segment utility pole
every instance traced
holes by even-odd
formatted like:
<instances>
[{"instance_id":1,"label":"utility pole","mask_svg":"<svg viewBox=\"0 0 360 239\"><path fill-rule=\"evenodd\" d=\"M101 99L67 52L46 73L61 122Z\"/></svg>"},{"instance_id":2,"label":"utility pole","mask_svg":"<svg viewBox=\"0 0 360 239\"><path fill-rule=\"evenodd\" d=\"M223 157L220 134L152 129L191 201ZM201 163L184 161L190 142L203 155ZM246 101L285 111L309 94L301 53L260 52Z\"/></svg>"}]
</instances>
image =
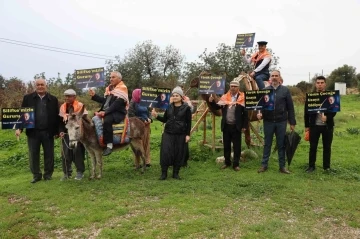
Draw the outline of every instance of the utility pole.
<instances>
[{"instance_id":1,"label":"utility pole","mask_svg":"<svg viewBox=\"0 0 360 239\"><path fill-rule=\"evenodd\" d=\"M309 83L311 83L310 80L310 71L309 74Z\"/></svg>"}]
</instances>

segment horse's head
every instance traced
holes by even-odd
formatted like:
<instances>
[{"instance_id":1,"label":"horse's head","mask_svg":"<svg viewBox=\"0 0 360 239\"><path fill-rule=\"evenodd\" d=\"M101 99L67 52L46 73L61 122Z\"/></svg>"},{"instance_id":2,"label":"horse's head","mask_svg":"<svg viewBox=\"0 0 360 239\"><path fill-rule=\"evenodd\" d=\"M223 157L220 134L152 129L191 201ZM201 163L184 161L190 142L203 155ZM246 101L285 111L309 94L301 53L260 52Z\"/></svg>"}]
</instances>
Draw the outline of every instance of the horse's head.
<instances>
[{"instance_id":1,"label":"horse's head","mask_svg":"<svg viewBox=\"0 0 360 239\"><path fill-rule=\"evenodd\" d=\"M69 115L67 123L65 127L66 127L68 131L69 141L69 147L71 148L75 148L77 144L77 143L81 138L83 130L82 118L84 114L83 115L85 107L84 105L78 114L71 111L69 111Z\"/></svg>"},{"instance_id":2,"label":"horse's head","mask_svg":"<svg viewBox=\"0 0 360 239\"><path fill-rule=\"evenodd\" d=\"M256 82L250 75L245 73L241 73L239 76L233 79L234 81L238 81L240 85L240 91L243 92L249 90L259 90L258 86L257 86Z\"/></svg>"}]
</instances>

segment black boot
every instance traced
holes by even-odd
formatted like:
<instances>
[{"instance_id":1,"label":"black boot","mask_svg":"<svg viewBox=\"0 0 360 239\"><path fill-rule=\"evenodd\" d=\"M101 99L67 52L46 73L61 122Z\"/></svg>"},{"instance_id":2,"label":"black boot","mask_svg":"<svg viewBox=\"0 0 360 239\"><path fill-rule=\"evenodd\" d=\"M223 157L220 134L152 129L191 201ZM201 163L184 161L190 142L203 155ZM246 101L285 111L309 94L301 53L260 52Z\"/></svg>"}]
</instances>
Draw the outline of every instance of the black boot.
<instances>
[{"instance_id":1,"label":"black boot","mask_svg":"<svg viewBox=\"0 0 360 239\"><path fill-rule=\"evenodd\" d=\"M174 168L173 172L173 176L171 176L175 179L181 180L179 179L181 179L179 175L179 169L178 168Z\"/></svg>"},{"instance_id":2,"label":"black boot","mask_svg":"<svg viewBox=\"0 0 360 239\"><path fill-rule=\"evenodd\" d=\"M162 173L159 179L160 180L165 180L167 177L167 170L165 171L166 170L162 170Z\"/></svg>"}]
</instances>

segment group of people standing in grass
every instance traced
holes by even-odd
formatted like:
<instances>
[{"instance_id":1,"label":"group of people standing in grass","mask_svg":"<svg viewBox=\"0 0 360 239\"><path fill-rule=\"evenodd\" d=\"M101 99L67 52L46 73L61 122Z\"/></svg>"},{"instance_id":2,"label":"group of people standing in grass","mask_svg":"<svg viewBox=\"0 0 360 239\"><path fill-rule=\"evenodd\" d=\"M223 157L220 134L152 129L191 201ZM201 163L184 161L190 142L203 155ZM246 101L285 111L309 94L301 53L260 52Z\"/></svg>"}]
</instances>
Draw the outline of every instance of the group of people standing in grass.
<instances>
[{"instance_id":1,"label":"group of people standing in grass","mask_svg":"<svg viewBox=\"0 0 360 239\"><path fill-rule=\"evenodd\" d=\"M263 120L264 138L264 145L261 166L258 170L258 173L262 173L268 170L268 165L274 133L276 138L276 145L278 150L279 172L285 174L290 174L290 170L286 169L285 152L285 137L288 123L291 131L295 130L296 121L293 101L289 89L283 85L283 79L279 70L269 71L271 60L271 55L266 49L267 41L258 41L259 51L250 56L245 55L245 50L240 51L246 62L253 64L254 68L250 74L255 80L260 90L263 89L273 89L275 97L274 102L274 110L260 110L257 115L258 120ZM222 110L222 114L221 129L223 133L224 155L225 161L221 169L225 169L231 166L236 171L240 170L239 163L241 151L241 133L247 129L248 121L248 116L244 106L244 93L239 91L239 82L232 81L228 92L223 95L216 103L214 97L210 95L209 100L213 107ZM315 166L317 149L320 136L322 137L323 145L323 170L330 170L331 147L333 136L334 120L335 112L319 112L311 114L304 110L304 115L305 131L310 134L310 138L309 163L306 172L310 173L315 170ZM326 78L323 76L317 76L315 83L316 92L324 92L326 89ZM230 158L231 152L231 142L233 146L233 163Z\"/></svg>"},{"instance_id":2,"label":"group of people standing in grass","mask_svg":"<svg viewBox=\"0 0 360 239\"><path fill-rule=\"evenodd\" d=\"M60 180L66 180L72 177L72 169L71 164L74 162L77 172L75 179L82 180L85 169L84 161L85 157L85 150L83 145L79 141L75 149L69 148L69 139L66 128L67 119L71 113L78 113L84 105L76 99L76 91L70 88L64 92L64 103L59 106L58 99L47 91L47 87L45 79L40 78L35 80L35 92L25 95L22 102L22 107L33 107L35 114L35 127L26 129L30 169L33 175L32 183L36 183L41 180L51 180L54 170L54 138L60 137L62 141L61 153L62 157L62 166L64 175ZM162 116L158 115L155 111L151 112L152 116L165 123L164 132L162 136L161 151L160 155L161 175L160 179L167 179L167 171L170 166L173 166L173 178L180 179L179 175L180 167L185 165L189 156L188 149L188 143L190 139L191 119L191 103L188 97L184 96L183 90L179 87L175 87L172 92L171 103L168 108ZM89 94L92 100L102 103L101 111L94 113L98 116L104 118L104 140L106 147L103 153L104 156L111 154L113 145L112 142L112 124L120 123L128 113L129 117L137 117L143 121L145 125L145 141L146 167L151 167L150 150L150 125L152 121L150 114L147 108L140 105L141 89L135 89L132 93L132 98L129 103L127 88L123 82L120 72L111 72L110 84L106 89L104 97L96 95L94 91L90 89ZM44 172L40 168L40 147L42 147L44 152ZM24 129L20 128L15 131L15 135L19 137Z\"/></svg>"},{"instance_id":3,"label":"group of people standing in grass","mask_svg":"<svg viewBox=\"0 0 360 239\"><path fill-rule=\"evenodd\" d=\"M177 86L172 91L170 103L164 114L160 115L153 109L150 114L148 108L140 105L141 95L141 89L135 89L132 93L131 101L129 101L127 88L123 81L121 73L115 71L110 74L110 84L106 89L104 97L96 95L94 91L90 89L89 94L92 100L102 103L101 110L94 115L104 118L104 142L106 146L103 153L104 157L112 153L113 139L112 124L121 122L126 116L137 117L143 121L146 127L145 134L146 167L151 167L150 150L150 125L153 121L151 117L165 123L160 150L161 180L165 180L168 175L168 168L172 166L174 179L180 179L179 172L181 167L187 164L189 153L188 143L190 139L192 105L190 99L186 97L181 87ZM69 138L66 133L66 122L70 112L78 113L82 107L82 103L76 100L76 93L73 89L69 89L64 92L65 102L59 107L57 98L47 91L46 81L41 78L35 81L35 92L25 95L22 102L22 107L33 107L35 112L35 128L26 129L30 168L33 175L32 184L42 180L51 180L54 169L54 137L60 137L62 141L62 164L64 175L61 180L69 179L72 173L71 162L75 163L77 174L75 179L81 180L85 171L84 160L85 150L79 141L76 151L68 148ZM267 172L273 137L275 133L278 152L279 168L279 173L290 174L289 170L285 168L285 135L288 123L292 132L296 124L294 106L289 89L284 84L279 70L269 71L269 66L271 62L271 56L266 49L267 42L261 41L258 45L260 50L249 57L242 51L245 60L254 65L254 70L250 74L256 81L260 89L273 89L275 93L274 110L270 111L264 110L258 112L257 119L263 120L264 136L264 146L261 164L258 173ZM223 134L224 154L225 161L221 169L231 167L236 171L240 171L241 137L242 133L248 128L248 115L244 105L244 93L239 91L239 82L232 80L230 84L230 89L217 102L211 94L209 101L213 108L222 110L221 130ZM310 173L315 170L316 154L320 136L322 136L323 146L323 170L330 170L331 146L333 136L334 120L335 112L328 112L311 114L304 112L305 131L310 133L309 165L306 172ZM316 92L322 92L326 90L326 79L322 76L317 76L315 84ZM40 149L42 145L44 153L44 174L40 168ZM15 135L19 136L24 129L16 129ZM231 162L231 146L233 147L234 156ZM266 87L264 82L268 83Z\"/></svg>"}]
</instances>

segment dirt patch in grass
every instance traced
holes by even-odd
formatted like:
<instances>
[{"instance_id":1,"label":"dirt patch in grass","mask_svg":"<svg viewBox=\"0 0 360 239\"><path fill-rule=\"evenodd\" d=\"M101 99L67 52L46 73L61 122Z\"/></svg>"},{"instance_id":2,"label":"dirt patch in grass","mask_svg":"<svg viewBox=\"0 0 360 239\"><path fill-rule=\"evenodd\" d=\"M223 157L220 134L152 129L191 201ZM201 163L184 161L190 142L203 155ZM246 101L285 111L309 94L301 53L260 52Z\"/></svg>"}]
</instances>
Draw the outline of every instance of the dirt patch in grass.
<instances>
[{"instance_id":1,"label":"dirt patch in grass","mask_svg":"<svg viewBox=\"0 0 360 239\"><path fill-rule=\"evenodd\" d=\"M345 223L340 221L339 219L327 217L317 224L316 227L319 231L326 232L325 235L321 235L320 238L333 239L341 239L356 238L360 238L360 228L354 228L349 226Z\"/></svg>"}]
</instances>

